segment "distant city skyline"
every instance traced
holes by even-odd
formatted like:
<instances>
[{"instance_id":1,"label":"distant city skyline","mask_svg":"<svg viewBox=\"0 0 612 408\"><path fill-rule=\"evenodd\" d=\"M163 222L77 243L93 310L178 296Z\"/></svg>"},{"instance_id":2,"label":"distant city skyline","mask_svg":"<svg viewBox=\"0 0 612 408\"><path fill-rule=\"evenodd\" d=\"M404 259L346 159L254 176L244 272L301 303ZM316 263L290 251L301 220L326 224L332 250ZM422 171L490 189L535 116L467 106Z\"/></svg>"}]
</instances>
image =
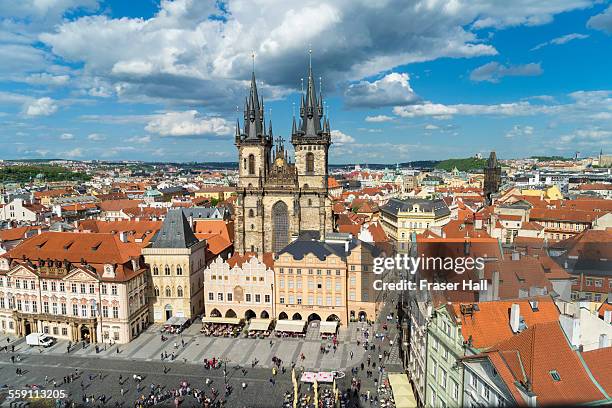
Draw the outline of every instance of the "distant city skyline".
<instances>
[{"instance_id":1,"label":"distant city skyline","mask_svg":"<svg viewBox=\"0 0 612 408\"><path fill-rule=\"evenodd\" d=\"M592 156L612 145L612 55L612 7L609 1L565 0L535 3L528 1L478 3L401 1L369 2L337 2L309 1L256 4L246 1L209 2L188 0L139 2L76 0L45 3L30 1L0 3L0 54L5 62L0 69L0 159L45 159L233 162L237 160L233 138L236 116L241 117L253 65L266 107L266 118L272 118L275 135L290 136L292 111L298 108L301 83L311 48L313 68L328 103L333 142L329 163L388 163L468 157L494 150L501 159L522 158L538 155Z\"/></svg>"}]
</instances>

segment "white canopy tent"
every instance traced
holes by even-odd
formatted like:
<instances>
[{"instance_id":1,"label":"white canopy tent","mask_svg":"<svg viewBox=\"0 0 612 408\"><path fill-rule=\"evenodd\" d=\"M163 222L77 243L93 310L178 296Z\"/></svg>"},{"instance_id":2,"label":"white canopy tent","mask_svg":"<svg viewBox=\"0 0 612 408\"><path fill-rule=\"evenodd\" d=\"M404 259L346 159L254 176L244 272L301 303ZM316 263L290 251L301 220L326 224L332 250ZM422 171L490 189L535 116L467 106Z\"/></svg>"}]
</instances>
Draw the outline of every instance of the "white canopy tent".
<instances>
[{"instance_id":1,"label":"white canopy tent","mask_svg":"<svg viewBox=\"0 0 612 408\"><path fill-rule=\"evenodd\" d=\"M185 317L173 316L172 315L165 323L165 325L174 326L182 326L187 323L189 319Z\"/></svg>"},{"instance_id":2,"label":"white canopy tent","mask_svg":"<svg viewBox=\"0 0 612 408\"><path fill-rule=\"evenodd\" d=\"M307 322L304 320L278 320L276 324L275 331L278 332L288 332L301 333L305 331L305 327Z\"/></svg>"},{"instance_id":3,"label":"white canopy tent","mask_svg":"<svg viewBox=\"0 0 612 408\"><path fill-rule=\"evenodd\" d=\"M336 321L321 321L320 324L320 334L335 334L337 331L338 326L338 322Z\"/></svg>"},{"instance_id":4,"label":"white canopy tent","mask_svg":"<svg viewBox=\"0 0 612 408\"><path fill-rule=\"evenodd\" d=\"M242 319L238 318L234 318L214 317L203 317L202 320L203 323L210 323L225 324L236 325L240 324Z\"/></svg>"},{"instance_id":5,"label":"white canopy tent","mask_svg":"<svg viewBox=\"0 0 612 408\"><path fill-rule=\"evenodd\" d=\"M270 319L262 319L252 318L249 325L248 330L251 331L267 331L269 328L271 324L272 320Z\"/></svg>"}]
</instances>

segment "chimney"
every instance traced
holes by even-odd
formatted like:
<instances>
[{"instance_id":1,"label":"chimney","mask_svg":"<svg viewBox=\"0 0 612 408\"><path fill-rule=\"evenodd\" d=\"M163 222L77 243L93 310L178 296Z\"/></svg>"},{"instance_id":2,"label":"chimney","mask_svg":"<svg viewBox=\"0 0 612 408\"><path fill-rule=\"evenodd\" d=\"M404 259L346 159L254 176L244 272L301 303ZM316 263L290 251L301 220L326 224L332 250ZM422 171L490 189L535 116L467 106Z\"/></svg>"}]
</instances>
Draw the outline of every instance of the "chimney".
<instances>
[{"instance_id":1,"label":"chimney","mask_svg":"<svg viewBox=\"0 0 612 408\"><path fill-rule=\"evenodd\" d=\"M578 311L576 314L577 316L572 317L571 322L571 331L569 337L570 342L573 346L577 347L581 345L581 331L580 318L578 317L580 314Z\"/></svg>"},{"instance_id":2,"label":"chimney","mask_svg":"<svg viewBox=\"0 0 612 408\"><path fill-rule=\"evenodd\" d=\"M128 241L127 238L127 233L126 231L122 231L119 233L119 237L120 241L126 243Z\"/></svg>"},{"instance_id":3,"label":"chimney","mask_svg":"<svg viewBox=\"0 0 612 408\"><path fill-rule=\"evenodd\" d=\"M511 307L510 316L510 325L513 332L514 333L518 333L519 329L520 319L520 305L515 303L513 303Z\"/></svg>"},{"instance_id":4,"label":"chimney","mask_svg":"<svg viewBox=\"0 0 612 408\"><path fill-rule=\"evenodd\" d=\"M500 281L499 276L499 270L494 270L492 276L493 296L492 300L499 300L499 285Z\"/></svg>"},{"instance_id":5,"label":"chimney","mask_svg":"<svg viewBox=\"0 0 612 408\"><path fill-rule=\"evenodd\" d=\"M608 310L604 312L604 322L609 323L607 324L612 324L612 310Z\"/></svg>"},{"instance_id":6,"label":"chimney","mask_svg":"<svg viewBox=\"0 0 612 408\"><path fill-rule=\"evenodd\" d=\"M603 333L599 335L599 348L605 348L609 346L609 342L607 334Z\"/></svg>"}]
</instances>

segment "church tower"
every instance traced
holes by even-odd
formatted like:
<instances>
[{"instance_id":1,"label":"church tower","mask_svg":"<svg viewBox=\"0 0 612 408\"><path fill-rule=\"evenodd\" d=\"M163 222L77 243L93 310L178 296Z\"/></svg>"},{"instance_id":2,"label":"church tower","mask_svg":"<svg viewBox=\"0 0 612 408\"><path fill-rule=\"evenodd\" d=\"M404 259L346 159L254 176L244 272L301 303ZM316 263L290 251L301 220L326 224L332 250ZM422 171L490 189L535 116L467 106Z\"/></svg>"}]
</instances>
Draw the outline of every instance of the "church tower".
<instances>
[{"instance_id":1,"label":"church tower","mask_svg":"<svg viewBox=\"0 0 612 408\"><path fill-rule=\"evenodd\" d=\"M300 111L300 123L297 127L294 117L291 141L295 149L295 159L300 183L299 187L305 190L314 189L327 190L328 164L328 156L331 139L328 119L324 117L322 93L317 97L311 64L309 65L306 94L301 96Z\"/></svg>"},{"instance_id":2,"label":"church tower","mask_svg":"<svg viewBox=\"0 0 612 408\"><path fill-rule=\"evenodd\" d=\"M239 121L236 125L235 144L239 151L239 187L249 188L262 187L270 164L270 155L272 147L272 136L266 133L264 118L264 111L263 98L259 99L254 71L252 74L251 85L249 96L245 102L244 115L244 128L241 132Z\"/></svg>"},{"instance_id":3,"label":"church tower","mask_svg":"<svg viewBox=\"0 0 612 408\"><path fill-rule=\"evenodd\" d=\"M251 82L251 89L245 105L243 129L237 122L235 141L239 155L239 177L235 210L235 228L234 247L237 252L277 253L290 243L292 238L306 231L314 232L321 237L332 231L331 201L328 195L328 154L331 141L329 123L324 115L322 94L317 97L311 64L309 65L307 92L301 95L300 122L299 127L294 116L291 140L295 153L295 163L292 162L281 137L273 138L271 121L266 132L264 118L263 99L259 99L254 73Z\"/></svg>"},{"instance_id":4,"label":"church tower","mask_svg":"<svg viewBox=\"0 0 612 408\"><path fill-rule=\"evenodd\" d=\"M486 167L484 169L484 181L483 190L485 198L487 205L492 205L492 199L494 194L498 193L501 185L501 167L498 162L496 157L496 153L492 151L487 161Z\"/></svg>"}]
</instances>

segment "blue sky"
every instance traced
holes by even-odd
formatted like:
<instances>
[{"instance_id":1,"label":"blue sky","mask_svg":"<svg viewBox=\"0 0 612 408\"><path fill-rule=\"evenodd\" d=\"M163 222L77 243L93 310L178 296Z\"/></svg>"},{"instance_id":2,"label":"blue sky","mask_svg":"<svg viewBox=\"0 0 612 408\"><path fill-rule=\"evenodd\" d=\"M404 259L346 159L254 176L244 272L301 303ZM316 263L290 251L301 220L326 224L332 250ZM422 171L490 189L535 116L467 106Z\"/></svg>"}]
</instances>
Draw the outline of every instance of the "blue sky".
<instances>
[{"instance_id":1,"label":"blue sky","mask_svg":"<svg viewBox=\"0 0 612 408\"><path fill-rule=\"evenodd\" d=\"M315 76L321 76L333 132L332 163L365 162L387 163L469 156L494 149L502 159L535 155L592 155L603 149L609 153L612 140L612 9L609 1L566 0L496 2L448 0L320 1L163 1L29 0L0 3L0 55L5 63L0 68L0 159L41 158L169 160L176 161L235 161L233 138L237 104L241 111L251 72L253 50L260 94L264 95L268 120L272 118L276 135L289 136L293 103L299 101L300 79L305 76L311 47Z\"/></svg>"}]
</instances>

